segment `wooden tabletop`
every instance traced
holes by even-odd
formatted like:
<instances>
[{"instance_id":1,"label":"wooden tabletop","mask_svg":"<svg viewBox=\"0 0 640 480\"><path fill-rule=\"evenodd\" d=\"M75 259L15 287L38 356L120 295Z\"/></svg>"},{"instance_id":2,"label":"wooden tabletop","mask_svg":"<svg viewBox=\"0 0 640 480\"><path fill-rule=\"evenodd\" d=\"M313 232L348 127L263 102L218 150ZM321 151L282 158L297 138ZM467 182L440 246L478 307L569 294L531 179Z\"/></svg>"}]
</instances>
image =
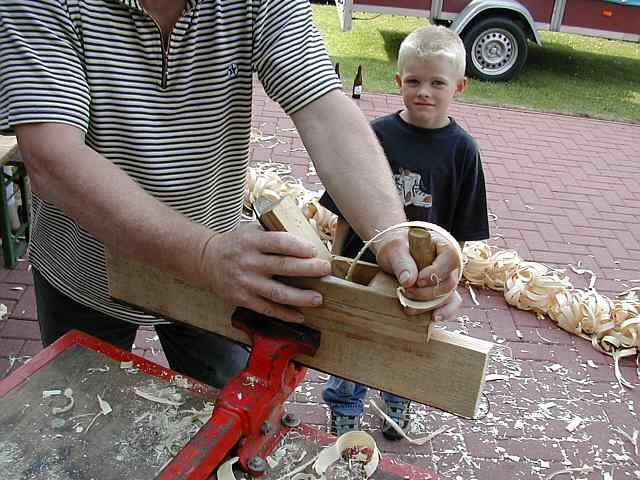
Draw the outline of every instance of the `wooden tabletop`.
<instances>
[{"instance_id":1,"label":"wooden tabletop","mask_svg":"<svg viewBox=\"0 0 640 480\"><path fill-rule=\"evenodd\" d=\"M15 154L18 148L17 141L15 136L0 136L0 166L5 165Z\"/></svg>"}]
</instances>

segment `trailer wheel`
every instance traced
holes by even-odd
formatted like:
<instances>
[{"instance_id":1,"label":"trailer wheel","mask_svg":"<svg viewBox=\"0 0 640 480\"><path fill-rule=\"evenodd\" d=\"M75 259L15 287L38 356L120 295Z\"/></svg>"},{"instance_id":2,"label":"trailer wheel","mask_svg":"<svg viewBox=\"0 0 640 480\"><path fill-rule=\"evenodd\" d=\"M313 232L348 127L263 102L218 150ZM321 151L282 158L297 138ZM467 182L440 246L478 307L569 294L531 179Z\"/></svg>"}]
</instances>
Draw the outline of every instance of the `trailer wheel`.
<instances>
[{"instance_id":1,"label":"trailer wheel","mask_svg":"<svg viewBox=\"0 0 640 480\"><path fill-rule=\"evenodd\" d=\"M467 70L468 74L481 80L492 81L507 81L513 78L521 71L525 64L528 51L527 37L519 24L505 17L494 17L484 19L473 25L463 35L463 39L467 53Z\"/></svg>"}]
</instances>

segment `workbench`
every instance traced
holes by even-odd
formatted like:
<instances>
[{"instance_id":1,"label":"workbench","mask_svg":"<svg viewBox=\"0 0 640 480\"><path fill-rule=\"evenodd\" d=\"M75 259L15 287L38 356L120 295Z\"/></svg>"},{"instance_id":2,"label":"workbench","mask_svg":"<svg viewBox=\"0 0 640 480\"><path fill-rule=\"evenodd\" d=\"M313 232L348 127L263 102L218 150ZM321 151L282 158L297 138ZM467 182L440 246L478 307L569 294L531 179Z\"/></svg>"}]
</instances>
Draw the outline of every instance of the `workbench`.
<instances>
[{"instance_id":1,"label":"workbench","mask_svg":"<svg viewBox=\"0 0 640 480\"><path fill-rule=\"evenodd\" d=\"M210 459L219 455L218 439L208 417L220 391L197 381L183 377L168 369L80 332L72 331L34 357L27 363L0 382L0 467L2 480L131 480L206 479L218 465ZM283 429L273 453L282 457L261 479L275 480L312 458L325 446L334 443L336 438L309 426L302 424L296 427ZM436 475L384 457L372 480L437 480ZM153 401L139 395L136 391L155 395L179 406ZM62 392L72 389L73 405L67 412L55 412L68 406L70 401ZM107 402L111 411L104 415L102 402ZM202 414L203 422L195 421L198 413ZM311 465L304 472L311 473Z\"/></svg>"}]
</instances>

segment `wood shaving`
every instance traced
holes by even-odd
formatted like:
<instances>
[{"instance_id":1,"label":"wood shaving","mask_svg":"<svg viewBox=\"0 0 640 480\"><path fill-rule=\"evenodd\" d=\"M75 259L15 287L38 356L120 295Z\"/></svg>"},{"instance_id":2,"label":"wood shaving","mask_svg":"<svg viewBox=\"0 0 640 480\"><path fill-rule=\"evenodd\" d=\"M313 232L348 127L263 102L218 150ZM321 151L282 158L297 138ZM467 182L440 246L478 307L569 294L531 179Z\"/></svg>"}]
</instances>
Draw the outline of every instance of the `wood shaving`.
<instances>
[{"instance_id":1,"label":"wood shaving","mask_svg":"<svg viewBox=\"0 0 640 480\"><path fill-rule=\"evenodd\" d=\"M579 275L587 274L591 275L588 287L590 290L595 288L596 276L592 270L576 268L572 265L569 265L570 269L575 273Z\"/></svg>"},{"instance_id":2,"label":"wood shaving","mask_svg":"<svg viewBox=\"0 0 640 480\"><path fill-rule=\"evenodd\" d=\"M87 372L91 373L100 372L104 373L109 371L110 369L111 368L107 365L103 366L105 367L88 368L87 371Z\"/></svg>"},{"instance_id":3,"label":"wood shaving","mask_svg":"<svg viewBox=\"0 0 640 480\"><path fill-rule=\"evenodd\" d=\"M569 468L557 471L550 474L544 479L547 480L551 480L557 476L559 475L566 474L570 474L576 472L580 473L584 473L593 472L593 467L587 466L582 466L584 467L576 468Z\"/></svg>"},{"instance_id":4,"label":"wood shaving","mask_svg":"<svg viewBox=\"0 0 640 480\"><path fill-rule=\"evenodd\" d=\"M301 180L292 176L289 168L280 164L268 163L261 163L248 169L244 203L249 209L257 198L265 196L275 201L288 196L292 198L317 232L323 241L329 242L333 239L337 225L338 217L318 203L323 191L316 192L306 189Z\"/></svg>"},{"instance_id":5,"label":"wood shaving","mask_svg":"<svg viewBox=\"0 0 640 480\"><path fill-rule=\"evenodd\" d=\"M411 443L417 445L423 445L442 433L448 431L451 427L446 425L424 437L416 438L410 438L396 422L392 419L382 410L378 406L372 399L370 402L378 414L390 424L395 431L399 433L402 437Z\"/></svg>"},{"instance_id":6,"label":"wood shaving","mask_svg":"<svg viewBox=\"0 0 640 480\"><path fill-rule=\"evenodd\" d=\"M157 403L169 405L174 406L181 406L184 402L184 401L179 394L175 394L172 389L165 389L165 391L160 394L153 392L145 391L138 387L133 387L134 393L139 396L143 398ZM167 390L172 390L171 392L167 392ZM165 395L165 393L169 393L169 395Z\"/></svg>"},{"instance_id":7,"label":"wood shaving","mask_svg":"<svg viewBox=\"0 0 640 480\"><path fill-rule=\"evenodd\" d=\"M615 429L632 444L634 448L634 454L639 457L639 436L640 432L638 430L634 430L633 435L630 435L623 430L619 427L615 428Z\"/></svg>"},{"instance_id":8,"label":"wood shaving","mask_svg":"<svg viewBox=\"0 0 640 480\"><path fill-rule=\"evenodd\" d=\"M566 430L570 432L573 432L582 423L583 419L579 417L576 417L572 420L565 426Z\"/></svg>"},{"instance_id":9,"label":"wood shaving","mask_svg":"<svg viewBox=\"0 0 640 480\"><path fill-rule=\"evenodd\" d=\"M60 407L52 407L52 414L56 415L70 411L73 407L75 401L73 397L73 390L70 388L66 388L63 393L65 397L69 399L67 405Z\"/></svg>"},{"instance_id":10,"label":"wood shaving","mask_svg":"<svg viewBox=\"0 0 640 480\"><path fill-rule=\"evenodd\" d=\"M471 285L469 283L467 286L472 300L475 305L477 306L481 305L480 304L477 299L476 294Z\"/></svg>"},{"instance_id":11,"label":"wood shaving","mask_svg":"<svg viewBox=\"0 0 640 480\"><path fill-rule=\"evenodd\" d=\"M547 317L557 323L559 327L573 334L590 340L594 348L614 358L614 372L621 387L633 388L631 383L624 379L619 368L619 358L640 354L640 301L637 288L629 289L611 299L598 293L594 287L596 278L591 270L583 269L579 261L578 267L569 266L577 274L589 273L591 277L587 291L575 288L564 272L538 263L524 261L512 250L498 250L493 253L487 242L467 242L464 247L465 263L464 276L470 284L487 287L497 291L502 291L508 303L522 310L531 310L540 318ZM540 339L547 340L536 332Z\"/></svg>"},{"instance_id":12,"label":"wood shaving","mask_svg":"<svg viewBox=\"0 0 640 480\"><path fill-rule=\"evenodd\" d=\"M221 464L219 468L217 469L216 476L218 480L237 480L233 472L233 465L239 461L239 457L233 457Z\"/></svg>"},{"instance_id":13,"label":"wood shaving","mask_svg":"<svg viewBox=\"0 0 640 480\"><path fill-rule=\"evenodd\" d=\"M505 380L507 380L511 378L509 375L491 374L487 375L486 374L485 381Z\"/></svg>"},{"instance_id":14,"label":"wood shaving","mask_svg":"<svg viewBox=\"0 0 640 480\"><path fill-rule=\"evenodd\" d=\"M104 401L98 394L97 396L98 403L100 410L92 419L87 426L84 432L86 434L100 416L105 416L112 412L112 409L108 402Z\"/></svg>"},{"instance_id":15,"label":"wood shaving","mask_svg":"<svg viewBox=\"0 0 640 480\"><path fill-rule=\"evenodd\" d=\"M547 343L552 343L551 340L548 339L544 337L540 334L538 330L536 330L536 335L542 340Z\"/></svg>"},{"instance_id":16,"label":"wood shaving","mask_svg":"<svg viewBox=\"0 0 640 480\"><path fill-rule=\"evenodd\" d=\"M104 400L99 396L101 395L97 395L97 397L102 415L106 415L112 412L112 409L109 403Z\"/></svg>"},{"instance_id":17,"label":"wood shaving","mask_svg":"<svg viewBox=\"0 0 640 480\"><path fill-rule=\"evenodd\" d=\"M42 398L45 399L51 397L51 396L60 395L62 394L62 390L58 389L53 389L55 390L46 390L42 392Z\"/></svg>"}]
</instances>

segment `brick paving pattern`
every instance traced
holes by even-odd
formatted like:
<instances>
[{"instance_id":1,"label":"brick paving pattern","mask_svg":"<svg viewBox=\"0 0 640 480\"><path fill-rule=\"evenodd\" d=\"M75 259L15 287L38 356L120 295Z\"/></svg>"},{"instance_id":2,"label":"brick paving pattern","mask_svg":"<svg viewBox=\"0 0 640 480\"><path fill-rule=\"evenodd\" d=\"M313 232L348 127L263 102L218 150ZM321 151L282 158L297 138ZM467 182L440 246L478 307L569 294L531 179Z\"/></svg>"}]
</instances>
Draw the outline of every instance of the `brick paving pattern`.
<instances>
[{"instance_id":1,"label":"brick paving pattern","mask_svg":"<svg viewBox=\"0 0 640 480\"><path fill-rule=\"evenodd\" d=\"M368 405L363 426L372 431L384 453L435 472L446 479L542 479L559 470L586 466L595 470L562 474L561 479L640 479L640 457L619 429L631 435L640 428L640 384L633 359L622 360L622 374L637 388L621 390L615 379L611 359L595 351L588 342L560 330L551 322L508 306L500 294L485 289L478 292L479 307L474 305L465 289L460 289L465 301L459 319L444 327L496 342L488 372L508 376L506 380L488 381L483 395L482 416L477 420L462 419L424 406L413 406L413 433L432 432L445 425L450 428L424 446L413 446L405 442L386 442L379 433L379 422ZM492 245L515 249L523 258L562 267L582 261L582 267L593 270L597 276L596 289L609 296L640 284L640 147L640 126L455 103L451 114L472 133L481 146L487 185L490 212L497 217L492 223ZM27 263L22 261L14 271L0 270L0 301L9 311L0 322L0 379L42 349L39 338L33 284ZM275 135L279 141L261 141L251 147L251 161L282 163L312 188L322 188L289 118L257 87L254 99L254 125L265 135ZM319 396L325 376L312 370L287 407L302 416L307 423L325 426L329 415ZM369 119L401 109L401 99L395 95L367 94L357 103ZM134 351L159 363L167 364L152 328L140 329ZM576 286L585 288L590 278L569 273ZM571 433L566 426L577 417L583 419Z\"/></svg>"}]
</instances>

